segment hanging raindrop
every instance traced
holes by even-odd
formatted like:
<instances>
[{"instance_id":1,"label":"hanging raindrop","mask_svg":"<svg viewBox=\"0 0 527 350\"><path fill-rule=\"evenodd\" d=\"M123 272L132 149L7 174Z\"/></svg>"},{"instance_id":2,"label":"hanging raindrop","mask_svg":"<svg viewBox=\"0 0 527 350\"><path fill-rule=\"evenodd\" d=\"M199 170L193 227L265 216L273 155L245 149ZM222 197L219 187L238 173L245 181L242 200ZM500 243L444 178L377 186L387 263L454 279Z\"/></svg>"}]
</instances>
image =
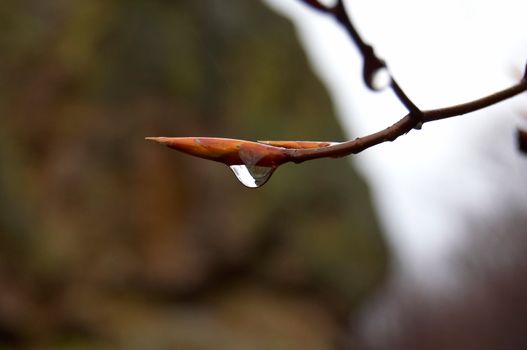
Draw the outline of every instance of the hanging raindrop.
<instances>
[{"instance_id":1,"label":"hanging raindrop","mask_svg":"<svg viewBox=\"0 0 527 350\"><path fill-rule=\"evenodd\" d=\"M374 90L378 91L382 90L386 88L391 84L392 80L392 79L391 75L389 71L386 67L382 67L374 71L370 77L370 82L371 86Z\"/></svg>"},{"instance_id":2,"label":"hanging raindrop","mask_svg":"<svg viewBox=\"0 0 527 350\"><path fill-rule=\"evenodd\" d=\"M251 188L255 188L263 186L269 179L273 173L276 168L275 167L257 166L252 166L240 164L241 165L231 165L230 167L236 176L239 181L244 185Z\"/></svg>"}]
</instances>

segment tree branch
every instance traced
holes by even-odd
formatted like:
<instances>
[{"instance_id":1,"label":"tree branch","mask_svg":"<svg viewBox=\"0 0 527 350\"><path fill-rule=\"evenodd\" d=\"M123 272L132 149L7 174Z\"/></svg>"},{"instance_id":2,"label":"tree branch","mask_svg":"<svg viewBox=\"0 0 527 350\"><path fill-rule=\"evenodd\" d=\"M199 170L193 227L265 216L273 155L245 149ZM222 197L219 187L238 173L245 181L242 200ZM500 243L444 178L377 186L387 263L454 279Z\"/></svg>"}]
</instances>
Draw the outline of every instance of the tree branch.
<instances>
[{"instance_id":1,"label":"tree branch","mask_svg":"<svg viewBox=\"0 0 527 350\"><path fill-rule=\"evenodd\" d=\"M255 142L251 141L215 138L187 137L174 138L160 137L150 137L146 139L166 145L171 148L199 157L224 163L228 165L245 164L251 163L251 165L276 167L284 163L290 162L299 163L309 160L328 157L336 158L358 153L373 146L389 141L393 141L424 123L465 114L479 110L513 97L527 90L527 78L524 77L519 83L498 92L476 100L465 103L444 108L422 111L419 119L410 113L392 125L380 131L342 143L298 141L263 141ZM525 142L525 132L520 132L518 140Z\"/></svg>"},{"instance_id":2,"label":"tree branch","mask_svg":"<svg viewBox=\"0 0 527 350\"><path fill-rule=\"evenodd\" d=\"M501 91L495 93L479 99L458 105L430 110L421 112L421 119L416 118L410 113L394 124L385 129L369 135L345 142L325 147L306 149L293 149L287 150L292 162L299 163L308 160L326 157L341 157L358 153L366 149L381 143L394 140L407 133L414 128L416 128L419 124L461 115L479 110L508 99L521 93L527 91L527 79L524 77L519 83Z\"/></svg>"},{"instance_id":3,"label":"tree branch","mask_svg":"<svg viewBox=\"0 0 527 350\"><path fill-rule=\"evenodd\" d=\"M392 141L414 129L420 129L422 124L433 121L462 115L485 108L515 96L527 90L527 66L520 82L508 88L482 98L453 106L424 111L420 110L405 93L388 71L385 62L375 55L373 48L362 40L346 11L342 0L338 0L335 6L328 7L315 0L300 0L314 9L333 16L347 31L351 38L358 48L364 60L363 77L366 84L371 90L379 90L374 84L375 75L384 69L390 76L389 86L409 113L394 124L378 132L341 143L327 142L292 141L262 141L258 142L220 138L182 137L171 138L163 137L150 137L146 139L166 145L171 148L199 157L223 163L233 167L243 164L252 176L261 176L263 169L267 169L265 173L265 181L252 187L259 186L265 182L276 168L282 164L289 162L300 163L309 160L327 157L341 157L357 153L384 142ZM517 135L520 150L527 153L527 132L519 130Z\"/></svg>"},{"instance_id":4,"label":"tree branch","mask_svg":"<svg viewBox=\"0 0 527 350\"><path fill-rule=\"evenodd\" d=\"M332 15L335 20L342 25L349 35L353 42L357 47L363 59L363 79L367 87L375 91L382 90L386 86L376 86L375 80L376 75L384 71L389 75L389 81L388 85L392 90L396 96L414 118L420 118L421 112L418 108L405 93L396 81L389 71L386 62L377 56L372 46L366 43L359 34L346 10L343 0L338 0L334 7L327 7L321 4L316 0L300 0L318 10Z\"/></svg>"},{"instance_id":5,"label":"tree branch","mask_svg":"<svg viewBox=\"0 0 527 350\"><path fill-rule=\"evenodd\" d=\"M423 113L423 122L427 122L437 120L463 115L477 110L485 108L497 103L515 96L527 90L527 79L524 77L519 83L508 88L482 98L469 102L449 107L436 109L424 112Z\"/></svg>"}]
</instances>

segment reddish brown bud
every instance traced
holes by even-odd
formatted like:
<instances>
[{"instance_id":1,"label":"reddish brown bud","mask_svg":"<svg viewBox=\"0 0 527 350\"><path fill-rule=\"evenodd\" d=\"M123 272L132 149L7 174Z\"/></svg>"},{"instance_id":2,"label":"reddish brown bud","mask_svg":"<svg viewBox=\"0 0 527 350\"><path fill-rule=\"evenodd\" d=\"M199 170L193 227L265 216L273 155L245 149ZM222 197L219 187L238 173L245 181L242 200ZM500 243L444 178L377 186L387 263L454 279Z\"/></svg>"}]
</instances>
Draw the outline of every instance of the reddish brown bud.
<instances>
[{"instance_id":1,"label":"reddish brown bud","mask_svg":"<svg viewBox=\"0 0 527 350\"><path fill-rule=\"evenodd\" d=\"M241 140L221 138L197 137L147 137L146 139L160 143L179 151L198 157L223 163L230 167L240 182L249 187L259 187L266 183L277 167L284 163L291 161L298 162L298 152L327 147L336 143L328 142L294 141L262 141L256 142Z\"/></svg>"},{"instance_id":2,"label":"reddish brown bud","mask_svg":"<svg viewBox=\"0 0 527 350\"><path fill-rule=\"evenodd\" d=\"M272 145L249 141L223 138L195 137L148 137L147 140L151 140L165 145L171 148L188 154L202 158L220 162L229 165L252 165L276 167L288 161L288 156L285 148L272 146Z\"/></svg>"}]
</instances>

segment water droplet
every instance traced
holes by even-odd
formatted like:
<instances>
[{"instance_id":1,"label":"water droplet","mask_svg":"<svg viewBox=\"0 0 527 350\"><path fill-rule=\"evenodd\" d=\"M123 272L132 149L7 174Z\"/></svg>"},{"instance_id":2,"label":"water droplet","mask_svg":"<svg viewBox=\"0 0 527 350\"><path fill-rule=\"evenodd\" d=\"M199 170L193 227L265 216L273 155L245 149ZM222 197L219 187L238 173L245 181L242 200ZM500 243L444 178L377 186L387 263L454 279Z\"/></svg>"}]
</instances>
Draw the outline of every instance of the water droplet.
<instances>
[{"instance_id":1,"label":"water droplet","mask_svg":"<svg viewBox=\"0 0 527 350\"><path fill-rule=\"evenodd\" d=\"M371 83L371 87L375 90L382 90L388 87L391 83L392 79L389 70L385 67L381 67L373 72L372 76L370 78Z\"/></svg>"},{"instance_id":2,"label":"water droplet","mask_svg":"<svg viewBox=\"0 0 527 350\"><path fill-rule=\"evenodd\" d=\"M266 183L274 172L275 167L256 166L242 165L232 165L230 167L240 182L244 185L251 188L255 188L260 187Z\"/></svg>"}]
</instances>

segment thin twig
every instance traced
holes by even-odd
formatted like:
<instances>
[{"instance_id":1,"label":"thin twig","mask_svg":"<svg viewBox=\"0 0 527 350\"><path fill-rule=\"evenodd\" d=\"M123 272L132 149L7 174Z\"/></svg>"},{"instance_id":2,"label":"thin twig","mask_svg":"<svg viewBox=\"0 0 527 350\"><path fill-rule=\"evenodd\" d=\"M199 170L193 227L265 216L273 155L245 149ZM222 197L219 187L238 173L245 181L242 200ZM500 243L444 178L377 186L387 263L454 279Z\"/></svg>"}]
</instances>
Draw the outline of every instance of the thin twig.
<instances>
[{"instance_id":1,"label":"thin twig","mask_svg":"<svg viewBox=\"0 0 527 350\"><path fill-rule=\"evenodd\" d=\"M423 112L423 122L427 122L437 120L458 116L478 110L492 105L517 95L523 92L527 89L527 79L523 78L519 83L508 88L482 98L469 102L449 107L436 109Z\"/></svg>"},{"instance_id":2,"label":"thin twig","mask_svg":"<svg viewBox=\"0 0 527 350\"><path fill-rule=\"evenodd\" d=\"M387 68L386 62L377 56L372 46L368 44L364 41L355 27L345 7L343 0L338 0L334 7L327 7L316 0L300 0L308 5L322 12L332 15L337 22L341 24L350 36L353 42L357 47L364 61L363 66L363 79L366 85L372 90L379 90L385 87L375 86L374 81L375 75L382 70L386 70L390 77L390 82L389 86L403 105L405 106L412 117L419 120L421 116L421 111L410 99L396 81Z\"/></svg>"},{"instance_id":3,"label":"thin twig","mask_svg":"<svg viewBox=\"0 0 527 350\"><path fill-rule=\"evenodd\" d=\"M390 73L391 82L389 86L409 113L390 127L372 134L349 141L327 147L310 149L292 149L288 151L292 162L302 162L306 160L324 157L340 157L360 152L375 145L388 141L392 141L414 129L420 129L423 123L461 115L484 108L514 96L527 90L527 66L525 74L521 82L511 87L490 95L470 102L448 107L425 111L421 111L406 94ZM347 31L353 41L358 48L364 60L363 77L368 87L375 90L372 79L376 71L383 68L387 69L386 63L377 56L371 46L365 43L354 26L345 8L343 0L338 0L335 6L331 8L324 6L316 0L300 0L305 3L323 12L331 14Z\"/></svg>"},{"instance_id":4,"label":"thin twig","mask_svg":"<svg viewBox=\"0 0 527 350\"><path fill-rule=\"evenodd\" d=\"M393 91L398 98L399 100L406 108L412 116L413 117L419 120L423 119L422 118L422 112L413 102L400 87L396 81L392 78L391 83L391 87Z\"/></svg>"},{"instance_id":5,"label":"thin twig","mask_svg":"<svg viewBox=\"0 0 527 350\"><path fill-rule=\"evenodd\" d=\"M422 111L421 120L417 119L410 113L391 126L385 129L369 135L345 142L326 147L310 149L291 149L287 151L291 161L298 163L308 160L327 157L340 157L358 153L368 148L387 141L393 141L399 137L407 133L419 124L461 115L482 109L515 96L523 92L527 91L527 79L523 78L519 83L501 91L473 101L449 107L430 110L426 111Z\"/></svg>"}]
</instances>

